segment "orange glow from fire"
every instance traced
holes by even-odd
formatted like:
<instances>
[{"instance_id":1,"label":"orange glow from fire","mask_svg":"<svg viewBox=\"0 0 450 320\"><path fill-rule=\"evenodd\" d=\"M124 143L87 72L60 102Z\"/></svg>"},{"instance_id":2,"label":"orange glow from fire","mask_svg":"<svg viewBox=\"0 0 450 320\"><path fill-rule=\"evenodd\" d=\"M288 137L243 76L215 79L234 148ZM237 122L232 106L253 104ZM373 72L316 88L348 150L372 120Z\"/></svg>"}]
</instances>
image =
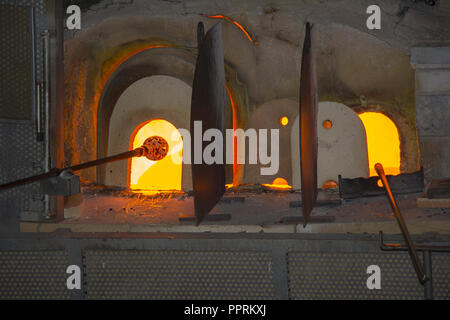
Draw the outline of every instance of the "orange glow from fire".
<instances>
[{"instance_id":1,"label":"orange glow from fire","mask_svg":"<svg viewBox=\"0 0 450 320\"><path fill-rule=\"evenodd\" d=\"M144 157L131 158L131 164L129 184L131 189L150 190L181 190L182 168L182 159L183 143L181 135L175 126L165 120L157 119L159 120L152 120L143 124L136 129L135 133L130 142L133 149L141 146L148 137L153 136L160 136L168 142L169 146L169 152L165 158L159 161L152 161Z\"/></svg>"},{"instance_id":2,"label":"orange glow from fire","mask_svg":"<svg viewBox=\"0 0 450 320\"><path fill-rule=\"evenodd\" d=\"M257 46L258 42L254 40L241 24L240 24L236 21L226 16L218 14L219 15L209 15L201 14L204 16L209 18L222 19L227 21L235 25L236 26L243 32L250 42Z\"/></svg>"},{"instance_id":3,"label":"orange glow from fire","mask_svg":"<svg viewBox=\"0 0 450 320\"><path fill-rule=\"evenodd\" d=\"M288 117L284 116L280 119L280 123L284 126L286 126L288 123L289 122Z\"/></svg>"},{"instance_id":4,"label":"orange glow from fire","mask_svg":"<svg viewBox=\"0 0 450 320\"><path fill-rule=\"evenodd\" d=\"M275 178L271 184L263 184L263 186L268 187L272 189L280 189L284 190L288 189L292 189L292 188L288 183L286 179L278 177L279 178Z\"/></svg>"},{"instance_id":5,"label":"orange glow from fire","mask_svg":"<svg viewBox=\"0 0 450 320\"><path fill-rule=\"evenodd\" d=\"M327 182L326 180L322 186L322 189L326 190L330 189L334 189L338 187L338 183L336 181L332 180L327 180Z\"/></svg>"},{"instance_id":6,"label":"orange glow from fire","mask_svg":"<svg viewBox=\"0 0 450 320\"><path fill-rule=\"evenodd\" d=\"M386 174L396 175L400 173L400 145L399 134L396 125L386 116L380 113L372 112L367 112L359 114L359 116L363 123L366 131L369 164L370 176L377 176L374 166L377 162L383 165Z\"/></svg>"},{"instance_id":7,"label":"orange glow from fire","mask_svg":"<svg viewBox=\"0 0 450 320\"><path fill-rule=\"evenodd\" d=\"M115 71L127 60L137 54L150 49L159 48L163 48L172 47L171 45L161 44L154 44L152 45L148 45L141 47L131 46L126 50L120 52L115 55L108 60L102 67L100 78L96 81L95 92L93 103L98 106L100 99L102 93L105 87L108 80ZM92 124L96 127L97 125L96 123ZM96 119L96 116L93 118Z\"/></svg>"},{"instance_id":8,"label":"orange glow from fire","mask_svg":"<svg viewBox=\"0 0 450 320\"><path fill-rule=\"evenodd\" d=\"M102 67L102 71L101 78L98 85L94 99L98 103L101 94L107 82L110 77L119 66L127 60L137 54L150 49L159 48L164 48L171 47L170 45L160 44L154 44L136 48L133 45L129 50L120 53L113 57Z\"/></svg>"},{"instance_id":9,"label":"orange glow from fire","mask_svg":"<svg viewBox=\"0 0 450 320\"><path fill-rule=\"evenodd\" d=\"M89 108L96 111L91 117L92 121L91 125L95 128L97 128L97 111L99 107L100 99L107 82L113 73L127 60L137 54L146 50L150 49L159 48L174 47L173 45L159 44L148 44L142 47L138 44L136 45L132 45L128 48L117 53L106 61L102 67L101 74L99 78L95 79L95 83L93 86L95 89L95 93L91 105L95 105L97 108ZM82 108L75 108L74 112L81 112L78 110L85 110Z\"/></svg>"},{"instance_id":10,"label":"orange glow from fire","mask_svg":"<svg viewBox=\"0 0 450 320\"><path fill-rule=\"evenodd\" d=\"M233 127L233 180L232 185L237 187L238 183L237 168L237 138L236 133L235 133L238 126L237 119L236 108L234 100L228 85L226 85L226 88L229 96L232 109Z\"/></svg>"},{"instance_id":11,"label":"orange glow from fire","mask_svg":"<svg viewBox=\"0 0 450 320\"><path fill-rule=\"evenodd\" d=\"M103 67L101 76L97 84L93 103L98 106L100 98L108 80L115 71L126 61L137 54L150 49L159 48L177 47L169 44L154 44L152 45L147 45L143 47L138 47L132 46L126 51L118 54L110 59ZM233 186L238 186L237 163L237 137L234 135L233 148L234 152L233 173ZM231 102L233 118L233 129L236 130L238 126L237 119L236 105L228 85L225 85ZM249 38L253 43L253 41L246 31L237 23L237 26L240 27ZM218 18L217 16L211 16L211 18ZM131 182L129 178L130 186L131 188ZM96 119L95 115L94 119Z\"/></svg>"}]
</instances>

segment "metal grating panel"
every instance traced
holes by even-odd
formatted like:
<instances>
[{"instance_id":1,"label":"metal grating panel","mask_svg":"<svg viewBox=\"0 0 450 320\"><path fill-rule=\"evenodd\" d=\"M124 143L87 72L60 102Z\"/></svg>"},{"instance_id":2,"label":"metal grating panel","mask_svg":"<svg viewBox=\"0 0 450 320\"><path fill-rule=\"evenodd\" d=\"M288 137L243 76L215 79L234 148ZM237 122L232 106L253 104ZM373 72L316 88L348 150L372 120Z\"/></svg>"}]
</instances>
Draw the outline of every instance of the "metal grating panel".
<instances>
[{"instance_id":1,"label":"metal grating panel","mask_svg":"<svg viewBox=\"0 0 450 320\"><path fill-rule=\"evenodd\" d=\"M43 158L43 146L35 141L35 130L33 124L0 123L0 148L3 154L7 154L7 157L2 157L0 164L0 184L34 175L43 172L43 163L38 160ZM30 211L43 212L44 208L43 196L41 193L38 182L33 184L5 191L0 193L0 203L3 201L11 201L10 199L15 196L19 196L21 200L21 211L32 212ZM0 209L0 214L3 212L3 205Z\"/></svg>"},{"instance_id":2,"label":"metal grating panel","mask_svg":"<svg viewBox=\"0 0 450 320\"><path fill-rule=\"evenodd\" d=\"M31 12L29 7L5 5L0 5L0 37L2 41L0 48L0 70L2 70L2 75L0 78L0 118L16 120L31 120L32 116L32 71Z\"/></svg>"},{"instance_id":3,"label":"metal grating panel","mask_svg":"<svg viewBox=\"0 0 450 320\"><path fill-rule=\"evenodd\" d=\"M0 120L0 150L9 156L0 159L0 183L4 183L43 172L44 144L36 141L36 129L33 121L21 121L25 119L32 120L31 78L24 79L28 76L18 77L25 71L31 72L31 60L25 61L24 55L29 53L31 47L30 40L30 20L25 20L25 16L29 14L31 8L34 8L35 16L35 44L36 48L35 55L36 81L42 81L42 43L40 35L46 27L45 0L0 0L0 8L2 19L1 37L8 43L3 43L0 49L0 62L2 70L11 70L15 71L0 79L0 118L6 118ZM13 189L0 193L0 214L4 214L5 204L12 201L12 197L21 198L20 210L23 220L40 220L45 213L45 197L41 194L38 183L33 185ZM18 216L20 212L9 213ZM10 60L13 54L14 61Z\"/></svg>"},{"instance_id":4,"label":"metal grating panel","mask_svg":"<svg viewBox=\"0 0 450 320\"><path fill-rule=\"evenodd\" d=\"M67 251L0 251L0 299L70 299L70 292L66 286L67 275L66 270L69 264Z\"/></svg>"},{"instance_id":5,"label":"metal grating panel","mask_svg":"<svg viewBox=\"0 0 450 320\"><path fill-rule=\"evenodd\" d=\"M432 253L433 285L433 291L434 299L445 300L450 300L450 253Z\"/></svg>"},{"instance_id":6,"label":"metal grating panel","mask_svg":"<svg viewBox=\"0 0 450 320\"><path fill-rule=\"evenodd\" d=\"M263 252L169 251L101 250L84 250L85 277L85 294L88 299L214 299L274 299L273 273L271 266L271 254Z\"/></svg>"},{"instance_id":7,"label":"metal grating panel","mask_svg":"<svg viewBox=\"0 0 450 320\"><path fill-rule=\"evenodd\" d=\"M36 74L37 80L42 80L42 43L40 35L47 26L46 20L45 3L46 0L0 0L0 6L11 6L16 7L29 8L33 7L35 11L35 44L36 52L35 50L36 60L36 65L35 63L36 70Z\"/></svg>"},{"instance_id":8,"label":"metal grating panel","mask_svg":"<svg viewBox=\"0 0 450 320\"><path fill-rule=\"evenodd\" d=\"M288 256L288 275L290 299L424 299L424 290L418 281L407 252L385 253L323 253L301 252L290 252ZM381 270L381 290L369 290L366 285L367 279L370 275L366 273L369 265L378 265Z\"/></svg>"}]
</instances>

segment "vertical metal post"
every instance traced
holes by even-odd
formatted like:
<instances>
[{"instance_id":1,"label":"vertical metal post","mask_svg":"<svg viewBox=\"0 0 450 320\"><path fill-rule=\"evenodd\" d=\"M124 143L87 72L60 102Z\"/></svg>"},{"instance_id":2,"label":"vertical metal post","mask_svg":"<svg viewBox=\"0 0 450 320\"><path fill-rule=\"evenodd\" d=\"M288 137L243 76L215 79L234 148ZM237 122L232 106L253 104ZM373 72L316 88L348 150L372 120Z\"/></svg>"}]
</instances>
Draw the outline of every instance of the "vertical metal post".
<instances>
[{"instance_id":1,"label":"vertical metal post","mask_svg":"<svg viewBox=\"0 0 450 320\"><path fill-rule=\"evenodd\" d=\"M71 300L84 300L85 296L84 291L85 290L84 285L84 271L85 269L83 265L83 249L82 241L67 241L66 247L68 251L69 261L70 265L74 265L78 266L81 270L81 289L75 289L71 290Z\"/></svg>"},{"instance_id":2,"label":"vertical metal post","mask_svg":"<svg viewBox=\"0 0 450 320\"><path fill-rule=\"evenodd\" d=\"M44 92L44 131L43 135L44 141L44 172L46 173L50 171L51 166L50 153L49 128L50 118L50 106L49 108L50 100L49 96L50 86L50 66L49 43L49 30L44 30L42 34L43 48L43 74L44 80L43 84ZM50 198L48 195L44 195L44 207L45 212L44 214L46 218L50 218Z\"/></svg>"},{"instance_id":3,"label":"vertical metal post","mask_svg":"<svg viewBox=\"0 0 450 320\"><path fill-rule=\"evenodd\" d=\"M36 43L35 36L36 38L35 29L36 20L35 17L35 8L31 6L30 11L30 27L31 49L31 75L32 97L32 101L33 115L35 120L36 132L36 139L38 142L43 140L41 129L41 119L40 90L40 84L37 78L36 73Z\"/></svg>"},{"instance_id":4,"label":"vertical metal post","mask_svg":"<svg viewBox=\"0 0 450 320\"><path fill-rule=\"evenodd\" d=\"M428 280L429 281L426 281L424 285L424 289L425 299L428 300L432 300L434 299L433 295L432 276L432 254L431 250L425 250L423 251L424 271L426 276Z\"/></svg>"},{"instance_id":5,"label":"vertical metal post","mask_svg":"<svg viewBox=\"0 0 450 320\"><path fill-rule=\"evenodd\" d=\"M272 251L272 261L270 267L274 277L274 281L275 299L282 300L289 300L288 275L288 268L287 264L288 262L286 249L285 249L280 246L273 246Z\"/></svg>"},{"instance_id":6,"label":"vertical metal post","mask_svg":"<svg viewBox=\"0 0 450 320\"><path fill-rule=\"evenodd\" d=\"M43 85L44 93L44 112L45 116L44 127L44 142L45 146L44 167L45 172L48 172L50 169L50 163L49 136L49 129L50 113L49 115L50 107L49 108L50 101L49 95L50 95L50 66L49 43L49 38L50 34L48 30L44 30L42 34L43 48L43 65L44 81Z\"/></svg>"},{"instance_id":7,"label":"vertical metal post","mask_svg":"<svg viewBox=\"0 0 450 320\"><path fill-rule=\"evenodd\" d=\"M41 94L41 83L37 82L35 86L35 91L36 89L35 96L35 101L36 109L35 107L36 117L36 125L37 137L37 141L43 141L44 137L42 131L42 123L41 114L42 116L41 107L41 102L40 98Z\"/></svg>"},{"instance_id":8,"label":"vertical metal post","mask_svg":"<svg viewBox=\"0 0 450 320\"><path fill-rule=\"evenodd\" d=\"M51 163L51 168L63 168L65 164L64 161L64 70L64 49L63 45L64 41L64 28L65 18L64 1L54 0L46 0L48 27L52 34L49 42L51 61L52 61L50 70L51 74L50 107L51 118L50 125L50 144L49 148ZM56 221L60 221L64 219L64 197L60 196L55 196L52 203L54 206Z\"/></svg>"}]
</instances>

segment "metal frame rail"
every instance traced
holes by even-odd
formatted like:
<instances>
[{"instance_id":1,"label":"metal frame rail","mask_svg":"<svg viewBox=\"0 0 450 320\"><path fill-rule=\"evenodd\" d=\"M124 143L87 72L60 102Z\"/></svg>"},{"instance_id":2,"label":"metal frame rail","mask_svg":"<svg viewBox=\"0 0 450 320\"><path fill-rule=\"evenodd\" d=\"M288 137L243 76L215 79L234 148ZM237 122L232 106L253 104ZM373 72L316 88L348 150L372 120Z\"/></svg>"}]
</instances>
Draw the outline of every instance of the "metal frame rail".
<instances>
[{"instance_id":1,"label":"metal frame rail","mask_svg":"<svg viewBox=\"0 0 450 320\"><path fill-rule=\"evenodd\" d=\"M386 251L408 251L414 268L420 283L424 286L425 292L425 299L429 300L433 300L432 269L432 251L441 252L450 252L450 246L439 246L430 244L420 245L415 245L412 241L405 222L397 204L396 200L392 192L383 167L380 163L376 163L375 169L382 182L383 185L386 191L386 195L388 199L397 221L403 237L405 241L405 244L394 243L386 244L383 241L383 234L380 230L379 237L379 241L381 250ZM417 254L416 250L423 251L423 265Z\"/></svg>"}]
</instances>

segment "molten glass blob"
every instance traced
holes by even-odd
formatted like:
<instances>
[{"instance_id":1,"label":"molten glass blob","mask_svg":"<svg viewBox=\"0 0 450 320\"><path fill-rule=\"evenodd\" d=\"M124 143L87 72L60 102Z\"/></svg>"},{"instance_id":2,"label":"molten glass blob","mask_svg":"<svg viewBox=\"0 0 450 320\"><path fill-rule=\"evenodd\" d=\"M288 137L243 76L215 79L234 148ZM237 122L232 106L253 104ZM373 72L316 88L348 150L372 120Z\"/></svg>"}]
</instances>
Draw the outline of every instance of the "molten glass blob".
<instances>
[{"instance_id":1,"label":"molten glass blob","mask_svg":"<svg viewBox=\"0 0 450 320\"><path fill-rule=\"evenodd\" d=\"M286 179L282 178L279 177L279 178L274 179L272 183L270 184L263 184L263 186L268 187L272 189L284 189L282 190L288 189L292 189L292 188L288 183Z\"/></svg>"},{"instance_id":2,"label":"molten glass blob","mask_svg":"<svg viewBox=\"0 0 450 320\"><path fill-rule=\"evenodd\" d=\"M130 179L130 188L136 190L181 190L182 168L182 159L183 143L182 138L177 128L167 121L158 119L149 121L144 123L136 129L135 133L131 138L131 148L136 148L142 145L150 137L156 136L162 138L168 145L168 154L159 161L153 161L143 157L131 158Z\"/></svg>"},{"instance_id":3,"label":"molten glass blob","mask_svg":"<svg viewBox=\"0 0 450 320\"><path fill-rule=\"evenodd\" d=\"M169 151L169 146L166 140L159 136L153 136L146 139L143 145L145 147L147 147L148 153L146 154L146 158L153 161L159 161L166 157Z\"/></svg>"},{"instance_id":4,"label":"molten glass blob","mask_svg":"<svg viewBox=\"0 0 450 320\"><path fill-rule=\"evenodd\" d=\"M370 176L377 176L374 166L377 163L381 163L383 166L386 174L396 175L400 173L400 143L398 131L396 125L386 116L380 113L372 112L367 112L359 114L359 116L363 123L366 131L368 153Z\"/></svg>"},{"instance_id":5,"label":"molten glass blob","mask_svg":"<svg viewBox=\"0 0 450 320\"><path fill-rule=\"evenodd\" d=\"M336 181L332 180L327 180L322 186L322 188L323 190L334 189L338 188L338 183Z\"/></svg>"}]
</instances>

